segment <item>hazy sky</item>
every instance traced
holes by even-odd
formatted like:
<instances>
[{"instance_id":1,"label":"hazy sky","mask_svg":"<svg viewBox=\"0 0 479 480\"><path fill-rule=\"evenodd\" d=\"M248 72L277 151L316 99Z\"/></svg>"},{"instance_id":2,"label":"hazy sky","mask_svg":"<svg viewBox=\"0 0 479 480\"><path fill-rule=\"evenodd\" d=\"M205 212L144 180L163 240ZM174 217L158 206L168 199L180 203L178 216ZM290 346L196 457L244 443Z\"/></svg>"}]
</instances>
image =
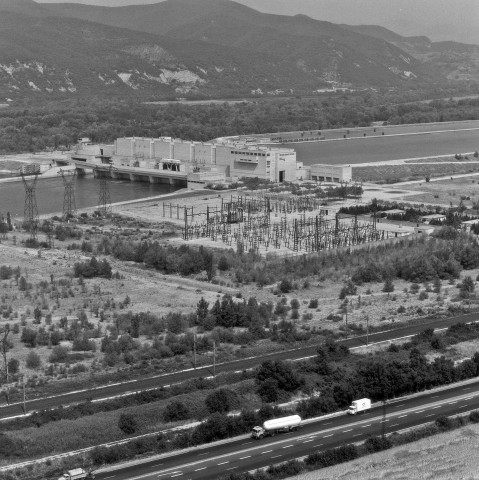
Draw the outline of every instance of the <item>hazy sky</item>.
<instances>
[{"instance_id":1,"label":"hazy sky","mask_svg":"<svg viewBox=\"0 0 479 480\"><path fill-rule=\"evenodd\" d=\"M384 26L404 35L426 35L435 40L449 39L472 43L476 43L479 36L479 4L479 0L236 0L239 2L264 12L291 15L302 13L318 19L330 21L335 23L360 24L374 24ZM159 3L159 0L66 0L75 3L81 3L94 5L115 6L154 3ZM65 0L36 0L42 3L59 3Z\"/></svg>"}]
</instances>

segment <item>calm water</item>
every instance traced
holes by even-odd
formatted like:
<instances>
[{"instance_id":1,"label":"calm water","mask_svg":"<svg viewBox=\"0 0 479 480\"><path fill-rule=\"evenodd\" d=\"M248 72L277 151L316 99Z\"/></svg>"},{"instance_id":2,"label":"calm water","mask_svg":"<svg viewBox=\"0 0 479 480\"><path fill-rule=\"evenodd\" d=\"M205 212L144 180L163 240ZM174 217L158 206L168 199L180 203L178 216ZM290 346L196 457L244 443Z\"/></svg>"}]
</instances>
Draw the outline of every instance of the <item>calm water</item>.
<instances>
[{"instance_id":1,"label":"calm water","mask_svg":"<svg viewBox=\"0 0 479 480\"><path fill-rule=\"evenodd\" d=\"M180 188L168 185L152 184L145 182L132 182L125 180L111 180L110 185L110 199L112 203L154 196L172 192ZM64 187L62 178L51 178L37 180L36 196L39 215L63 211ZM13 217L23 216L25 197L25 191L22 181L9 183L0 183L0 214L10 212ZM99 181L90 176L77 177L75 181L75 198L77 208L91 207L99 204Z\"/></svg>"}]
</instances>

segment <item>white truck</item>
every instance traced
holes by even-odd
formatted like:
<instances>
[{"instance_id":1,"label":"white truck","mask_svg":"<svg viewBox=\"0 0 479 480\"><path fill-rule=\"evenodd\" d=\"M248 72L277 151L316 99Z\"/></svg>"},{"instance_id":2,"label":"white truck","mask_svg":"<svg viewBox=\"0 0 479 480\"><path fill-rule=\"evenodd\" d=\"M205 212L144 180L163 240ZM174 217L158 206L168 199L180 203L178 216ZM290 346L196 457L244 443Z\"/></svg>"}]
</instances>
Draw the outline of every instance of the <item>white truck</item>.
<instances>
[{"instance_id":1,"label":"white truck","mask_svg":"<svg viewBox=\"0 0 479 480\"><path fill-rule=\"evenodd\" d=\"M69 470L61 476L58 480L92 480L96 477L91 473L89 473L82 468L77 468L75 469Z\"/></svg>"},{"instance_id":2,"label":"white truck","mask_svg":"<svg viewBox=\"0 0 479 480\"><path fill-rule=\"evenodd\" d=\"M256 439L260 439L267 436L272 436L276 434L276 433L292 431L296 430L300 427L302 419L299 415L294 415L290 416L277 418L265 421L262 426L257 426L253 427L251 437Z\"/></svg>"},{"instance_id":3,"label":"white truck","mask_svg":"<svg viewBox=\"0 0 479 480\"><path fill-rule=\"evenodd\" d=\"M366 412L370 410L371 406L371 400L368 398L364 398L362 399L356 400L352 402L352 403L349 407L348 412L349 414L354 415L362 412Z\"/></svg>"}]
</instances>

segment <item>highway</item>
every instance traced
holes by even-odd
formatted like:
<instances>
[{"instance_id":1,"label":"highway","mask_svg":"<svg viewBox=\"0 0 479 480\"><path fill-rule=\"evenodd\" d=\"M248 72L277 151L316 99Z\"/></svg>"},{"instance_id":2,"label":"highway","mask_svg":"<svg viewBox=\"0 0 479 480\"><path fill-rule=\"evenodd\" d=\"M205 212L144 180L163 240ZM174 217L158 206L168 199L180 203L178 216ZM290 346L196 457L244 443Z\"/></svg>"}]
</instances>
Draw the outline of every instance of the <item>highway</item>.
<instances>
[{"instance_id":1,"label":"highway","mask_svg":"<svg viewBox=\"0 0 479 480\"><path fill-rule=\"evenodd\" d=\"M95 388L72 392L50 397L27 400L26 407L28 412L36 410L48 409L89 400L99 400L134 392L167 386L202 376L206 377L211 375L211 366L187 370L115 384L107 385ZM415 325L411 325L383 332L369 334L369 343L392 340L419 333L427 328L443 329L460 322L465 323L479 320L479 312L449 318L419 322ZM297 349L268 354L258 357L237 360L216 365L216 374L225 372L240 371L256 367L264 360L297 360L315 355L319 344ZM22 403L0 406L0 419L12 417L23 414ZM339 341L350 348L366 345L366 335L363 335Z\"/></svg>"},{"instance_id":2,"label":"highway","mask_svg":"<svg viewBox=\"0 0 479 480\"><path fill-rule=\"evenodd\" d=\"M364 441L370 435L381 435L384 428L386 434L433 421L441 415L455 415L479 408L479 382L459 385L442 391L430 391L421 395L408 398L399 398L388 402L385 409L387 415L383 418L383 408L381 404L374 405L370 412L352 416L344 414L334 417L328 416L321 420L306 424L297 432L286 433L260 440L242 437L214 447L208 446L201 446L182 452L174 453L140 464L96 474L97 480L164 480L176 478L180 480L214 480L230 472L244 472L308 455L315 452L339 446L345 443Z\"/></svg>"}]
</instances>

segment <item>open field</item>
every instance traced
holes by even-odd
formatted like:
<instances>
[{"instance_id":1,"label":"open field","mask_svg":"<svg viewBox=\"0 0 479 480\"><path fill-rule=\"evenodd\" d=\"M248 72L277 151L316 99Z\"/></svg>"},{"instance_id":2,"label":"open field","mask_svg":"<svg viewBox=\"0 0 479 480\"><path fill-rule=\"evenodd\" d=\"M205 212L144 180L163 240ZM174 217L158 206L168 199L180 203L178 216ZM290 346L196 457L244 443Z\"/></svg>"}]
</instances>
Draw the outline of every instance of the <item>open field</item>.
<instances>
[{"instance_id":1,"label":"open field","mask_svg":"<svg viewBox=\"0 0 479 480\"><path fill-rule=\"evenodd\" d=\"M457 206L461 200L461 196L470 198L463 198L463 203L467 208L472 208L474 203L479 201L479 177L476 175L466 176L466 177L443 180L432 180L429 182L413 183L407 184L408 195L404 197L404 200L409 202L449 206L452 202L453 206ZM417 194L410 194L411 191L417 191Z\"/></svg>"},{"instance_id":2,"label":"open field","mask_svg":"<svg viewBox=\"0 0 479 480\"><path fill-rule=\"evenodd\" d=\"M369 455L354 461L289 478L289 480L402 480L406 479L421 480L472 480L478 478L479 460L477 453L479 446L479 425L471 424L466 427L454 431L433 436L404 446L396 447L386 451Z\"/></svg>"}]
</instances>

